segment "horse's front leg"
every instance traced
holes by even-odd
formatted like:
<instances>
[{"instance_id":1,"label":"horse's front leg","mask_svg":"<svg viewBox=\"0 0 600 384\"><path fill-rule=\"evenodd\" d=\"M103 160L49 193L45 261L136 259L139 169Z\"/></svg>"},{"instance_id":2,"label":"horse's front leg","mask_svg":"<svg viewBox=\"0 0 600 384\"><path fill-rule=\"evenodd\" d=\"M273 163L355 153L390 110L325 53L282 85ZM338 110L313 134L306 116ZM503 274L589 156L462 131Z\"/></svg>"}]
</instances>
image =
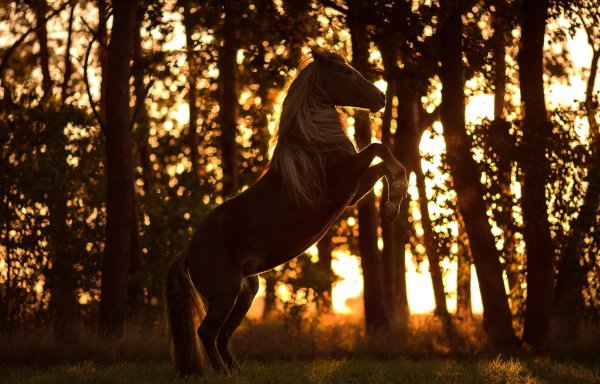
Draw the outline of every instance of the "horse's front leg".
<instances>
[{"instance_id":1,"label":"horse's front leg","mask_svg":"<svg viewBox=\"0 0 600 384\"><path fill-rule=\"evenodd\" d=\"M406 169L392 154L387 146L377 143L375 143L370 145L376 145L377 154L383 161L391 175L391 179L388 179L388 185L389 195L383 205L384 215L388 220L394 220L398 215L400 211L400 206L403 199L407 196L408 184Z\"/></svg>"},{"instance_id":2,"label":"horse's front leg","mask_svg":"<svg viewBox=\"0 0 600 384\"><path fill-rule=\"evenodd\" d=\"M361 179L358 186L358 189L354 196L348 205L353 206L367 194L374 186L377 181L383 177L385 177L388 184L388 190L391 183L392 178L390 173L386 166L383 162L376 165L369 167L367 171ZM389 195L384 197L386 202L389 200Z\"/></svg>"},{"instance_id":3,"label":"horse's front leg","mask_svg":"<svg viewBox=\"0 0 600 384\"><path fill-rule=\"evenodd\" d=\"M383 207L385 216L390 219L394 219L398 215L401 201L406 195L408 187L405 167L394 157L386 146L380 143L372 143L364 149L344 163L344 165L340 171L343 178L346 182L352 185L352 189L356 189L355 195L350 204L355 203L370 190L378 179L385 175L388 183L389 196L385 196L385 203ZM383 162L372 167L369 166L375 157L381 158Z\"/></svg>"}]
</instances>

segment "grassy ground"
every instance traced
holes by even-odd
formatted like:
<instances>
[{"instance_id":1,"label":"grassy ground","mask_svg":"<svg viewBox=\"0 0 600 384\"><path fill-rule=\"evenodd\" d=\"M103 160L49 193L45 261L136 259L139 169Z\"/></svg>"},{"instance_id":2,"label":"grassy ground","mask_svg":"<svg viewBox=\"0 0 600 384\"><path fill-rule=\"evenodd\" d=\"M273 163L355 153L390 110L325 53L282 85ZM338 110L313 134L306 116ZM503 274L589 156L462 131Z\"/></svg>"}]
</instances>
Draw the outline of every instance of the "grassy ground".
<instances>
[{"instance_id":1,"label":"grassy ground","mask_svg":"<svg viewBox=\"0 0 600 384\"><path fill-rule=\"evenodd\" d=\"M448 333L441 322L430 316L414 316L407 331L366 335L361 320L323 317L312 319L282 319L246 322L234 336L232 348L242 363L243 373L229 377L220 377L209 374L204 378L184 381L188 383L232 383L236 384L289 383L312 384L323 383L364 384L393 383L600 383L600 326L591 327L570 343L551 344L542 359L525 347L500 355L487 348L480 320L455 324L453 334ZM47 327L0 330L0 384L23 383L140 383L148 384L181 383L174 375L168 356L168 338L163 321L154 325L132 324L118 337L102 337L91 327L82 326L74 329L70 340L55 337L51 329Z\"/></svg>"},{"instance_id":2,"label":"grassy ground","mask_svg":"<svg viewBox=\"0 0 600 384\"><path fill-rule=\"evenodd\" d=\"M589 363L572 363L551 361L547 359L535 360L506 359L498 357L494 359L460 360L446 359L433 359L419 360L397 359L385 361L358 359L300 361L250 362L242 363L242 373L227 377L220 377L209 374L204 378L199 378L182 381L175 378L171 366L164 362L125 363L102 365L89 362L45 367L0 365L0 380L3 384L66 383L143 383L147 384L170 383L227 383L244 384L279 383L283 384L352 383L386 384L397 383L561 383L600 383L600 365Z\"/></svg>"}]
</instances>

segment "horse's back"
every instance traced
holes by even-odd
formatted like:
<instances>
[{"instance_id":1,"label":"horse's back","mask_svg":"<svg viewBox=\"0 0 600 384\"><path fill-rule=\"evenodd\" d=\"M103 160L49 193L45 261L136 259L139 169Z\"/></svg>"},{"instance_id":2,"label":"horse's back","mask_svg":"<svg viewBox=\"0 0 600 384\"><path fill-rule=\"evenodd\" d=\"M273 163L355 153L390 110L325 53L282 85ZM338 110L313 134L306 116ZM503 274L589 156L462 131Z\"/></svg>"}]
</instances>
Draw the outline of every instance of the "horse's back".
<instances>
[{"instance_id":1,"label":"horse's back","mask_svg":"<svg viewBox=\"0 0 600 384\"><path fill-rule=\"evenodd\" d=\"M309 206L298 208L289 198L276 174L267 173L255 184L235 197L225 202L211 211L203 220L194 234L188 250L191 268L201 270L206 274L212 274L225 269L237 269L244 275L248 275L264 271L286 262L300 254L313 243L319 239L345 207L345 198L319 208Z\"/></svg>"}]
</instances>

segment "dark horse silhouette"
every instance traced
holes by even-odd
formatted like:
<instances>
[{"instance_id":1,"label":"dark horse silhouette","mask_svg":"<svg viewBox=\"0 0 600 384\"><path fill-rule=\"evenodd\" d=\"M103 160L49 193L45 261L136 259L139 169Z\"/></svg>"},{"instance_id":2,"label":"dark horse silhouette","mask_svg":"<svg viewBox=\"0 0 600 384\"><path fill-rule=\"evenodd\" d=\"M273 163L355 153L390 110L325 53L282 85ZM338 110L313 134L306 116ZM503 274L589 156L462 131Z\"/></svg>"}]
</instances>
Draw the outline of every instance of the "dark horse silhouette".
<instances>
[{"instance_id":1,"label":"dark horse silhouette","mask_svg":"<svg viewBox=\"0 0 600 384\"><path fill-rule=\"evenodd\" d=\"M373 143L358 153L345 131L335 106L343 106L368 109L374 112L385 106L385 95L364 78L339 55L326 51L312 51L313 60L307 59L288 90L279 121L276 146L268 169L255 184L208 213L195 232L186 251L179 253L169 268L166 286L167 303L176 369L181 376L202 375L204 367L201 342L214 370L221 374L239 368L228 348L229 339L244 318L258 290L258 274L271 269L296 257L321 238L348 205L353 205L369 191L378 179L385 176L390 190L383 213L392 220L397 216L402 198L407 194L406 168L380 143ZM374 157L378 157L383 161L371 167Z\"/></svg>"}]
</instances>

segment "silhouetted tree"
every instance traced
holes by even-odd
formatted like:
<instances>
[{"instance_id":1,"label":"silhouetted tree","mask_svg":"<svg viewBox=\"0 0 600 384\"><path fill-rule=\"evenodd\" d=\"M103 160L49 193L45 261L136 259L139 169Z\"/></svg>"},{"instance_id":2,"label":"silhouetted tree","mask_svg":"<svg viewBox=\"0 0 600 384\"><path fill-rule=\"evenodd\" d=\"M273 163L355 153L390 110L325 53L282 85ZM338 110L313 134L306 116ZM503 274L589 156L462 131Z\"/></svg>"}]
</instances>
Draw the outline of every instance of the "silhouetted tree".
<instances>
[{"instance_id":1,"label":"silhouetted tree","mask_svg":"<svg viewBox=\"0 0 600 384\"><path fill-rule=\"evenodd\" d=\"M456 313L459 317L469 319L472 317L471 290L471 273L472 257L470 253L470 248L468 244L468 238L464 227L464 223L458 212L458 240L457 263L457 308Z\"/></svg>"},{"instance_id":2,"label":"silhouetted tree","mask_svg":"<svg viewBox=\"0 0 600 384\"><path fill-rule=\"evenodd\" d=\"M377 228L378 224L374 193L372 190L358 202L358 213L359 235L358 242L364 281L364 292L365 321L368 330L389 329L390 322L383 298L385 297L383 286L384 282L381 255L377 245L378 241ZM360 72L368 76L370 71L368 59L369 49L365 25L357 18L361 13L365 13L365 3L357 1L349 4L348 24L352 40L352 65ZM371 127L368 113L364 111L355 111L355 139L359 149L363 149L371 143Z\"/></svg>"},{"instance_id":3,"label":"silhouetted tree","mask_svg":"<svg viewBox=\"0 0 600 384\"><path fill-rule=\"evenodd\" d=\"M331 231L317 242L318 255L319 259L317 263L317 267L321 275L321 282L318 293L317 304L318 310L322 313L333 313L332 300L332 284L334 275L331 267L333 247L332 240L332 234Z\"/></svg>"},{"instance_id":4,"label":"silhouetted tree","mask_svg":"<svg viewBox=\"0 0 600 384\"><path fill-rule=\"evenodd\" d=\"M547 208L546 186L549 170L549 163L546 157L546 153L552 128L548 120L545 102L543 77L544 73L543 66L544 38L549 4L548 0L537 1L523 0L521 12L521 43L518 56L520 85L523 108L523 135L521 163L523 170L522 205L527 262L527 293L523 339L533 345L540 345L546 342L549 329L551 312L553 307L554 261L555 255L549 227Z\"/></svg>"},{"instance_id":5,"label":"silhouetted tree","mask_svg":"<svg viewBox=\"0 0 600 384\"><path fill-rule=\"evenodd\" d=\"M219 53L219 83L221 100L220 105L221 145L223 172L223 195L227 197L234 195L239 188L238 177L238 161L237 156L238 152L236 139L237 135L238 101L238 75L237 52L239 47L238 26L241 21L239 17L240 13L239 8L240 4L231 0L225 0L224 5L224 16L222 28L222 41Z\"/></svg>"},{"instance_id":6,"label":"silhouetted tree","mask_svg":"<svg viewBox=\"0 0 600 384\"><path fill-rule=\"evenodd\" d=\"M465 129L465 103L462 55L462 20L460 4L447 0L441 2L439 33L440 41L440 59L441 63L440 78L443 86L442 93L441 115L447 151L447 157L457 194L459 208L464 220L473 258L478 276L484 309L484 314L487 331L493 344L501 347L514 345L514 335L507 298L502 277L502 270L491 229L486 213L486 209L483 199L483 189L479 181L479 171L470 151L470 142Z\"/></svg>"},{"instance_id":7,"label":"silhouetted tree","mask_svg":"<svg viewBox=\"0 0 600 384\"><path fill-rule=\"evenodd\" d=\"M594 280L587 276L590 268L585 266L598 264L592 252L586 258L586 238L593 236L594 232L593 228L599 224L598 213L600 209L600 130L597 118L598 95L594 93L594 85L596 81L600 60L600 29L598 25L600 18L600 10L591 2L582 0L573 2L559 2L559 9L567 14L573 26L569 32L574 35L579 28L583 28L588 38L588 43L592 49L592 57L590 65L590 71L587 81L584 108L588 123L591 140L589 153L586 157L587 163L587 188L577 217L571 225L571 230L562 254L559 260L555 296L555 306L558 329L557 335L564 341L569 341L577 339L582 323L585 319L585 305L584 292L589 280Z\"/></svg>"},{"instance_id":8,"label":"silhouetted tree","mask_svg":"<svg viewBox=\"0 0 600 384\"><path fill-rule=\"evenodd\" d=\"M107 332L118 332L125 324L128 312L128 281L132 247L132 227L136 225L134 211L135 202L134 179L133 142L131 127L130 96L129 82L136 22L137 2L132 0L113 3L113 25L108 51L106 81L106 113L105 120L107 189L106 206L107 210L106 241L102 271L102 292L100 304L100 327Z\"/></svg>"},{"instance_id":9,"label":"silhouetted tree","mask_svg":"<svg viewBox=\"0 0 600 384\"><path fill-rule=\"evenodd\" d=\"M196 27L197 19L193 2L189 0L184 0L180 2L183 9L183 23L185 28L186 44L186 58L188 70L187 76L188 82L187 98L189 107L189 122L187 136L187 141L190 153L190 160L192 164L192 169L195 176L198 177L199 173L198 169L199 163L198 143L199 139L198 132L198 101L197 78L200 73L198 69L198 60L195 54L195 48L196 44L193 38L193 34Z\"/></svg>"}]
</instances>

